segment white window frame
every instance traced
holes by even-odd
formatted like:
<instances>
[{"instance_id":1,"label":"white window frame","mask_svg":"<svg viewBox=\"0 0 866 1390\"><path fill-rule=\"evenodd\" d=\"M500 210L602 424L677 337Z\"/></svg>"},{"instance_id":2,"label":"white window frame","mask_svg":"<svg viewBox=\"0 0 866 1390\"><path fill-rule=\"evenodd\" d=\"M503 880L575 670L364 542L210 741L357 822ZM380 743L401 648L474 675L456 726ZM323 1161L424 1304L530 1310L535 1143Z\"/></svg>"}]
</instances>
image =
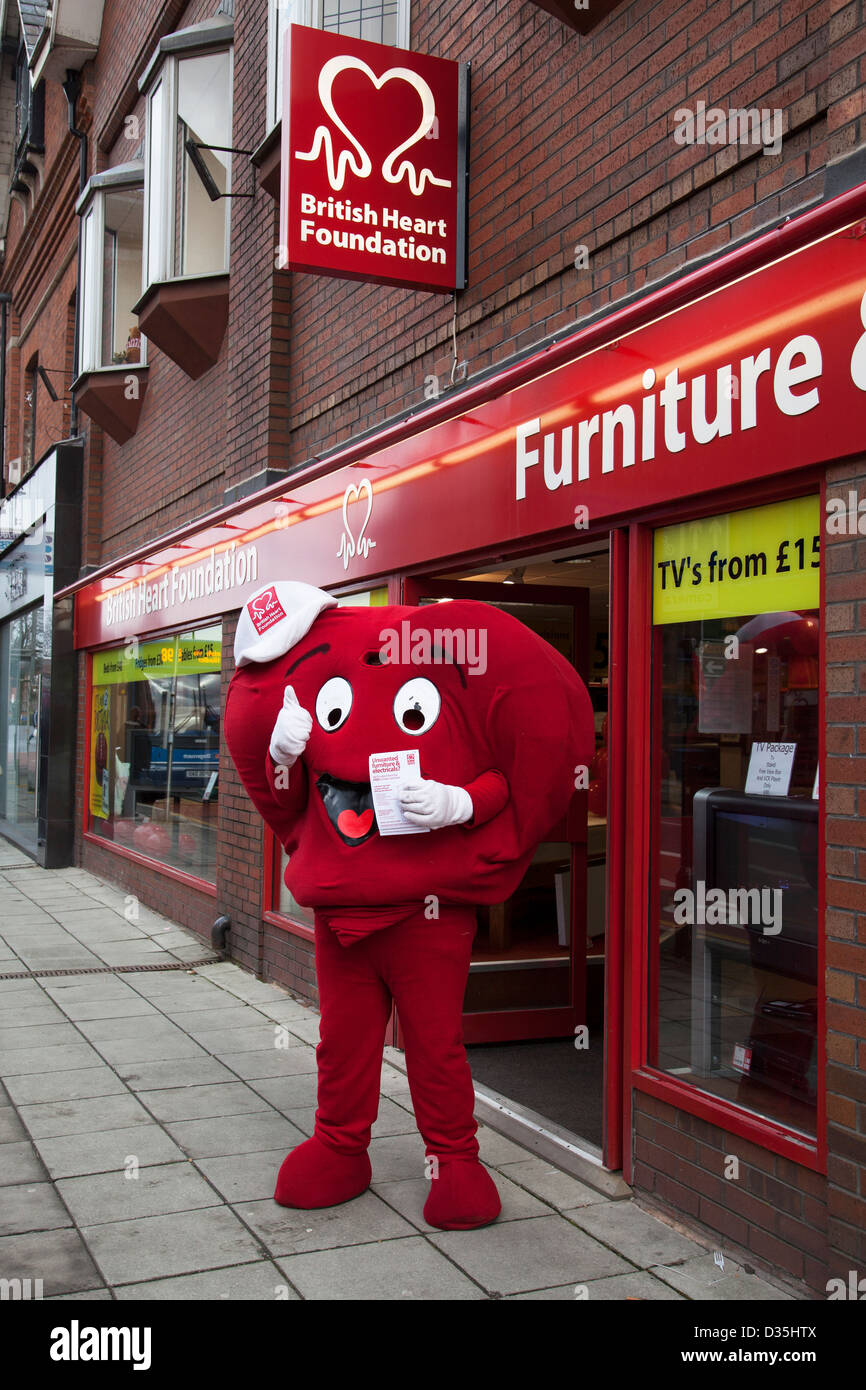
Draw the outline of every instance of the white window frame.
<instances>
[{"instance_id":1,"label":"white window frame","mask_svg":"<svg viewBox=\"0 0 866 1390\"><path fill-rule=\"evenodd\" d=\"M182 221L178 222L177 203L183 192L179 189L177 128L179 64L186 59L224 52L228 54L228 99L233 105L233 44L225 42L212 43L203 42L199 47L190 46L164 53L160 62L149 67L143 88L146 92L147 109L144 166L144 237L142 267L142 293L155 283L175 279L195 279L210 275L228 273L230 260L231 198L225 197L223 270L186 273L174 268L180 261L182 247L176 240L176 231L181 243L184 235ZM227 156L227 192L232 192L233 155ZM158 97L162 106L156 111ZM157 154L162 163L156 167Z\"/></svg>"},{"instance_id":2,"label":"white window frame","mask_svg":"<svg viewBox=\"0 0 866 1390\"><path fill-rule=\"evenodd\" d=\"M281 96L280 91L282 63L283 36L288 24L293 22L311 27L322 28L323 0L268 0L267 119L267 132L271 132L280 121ZM410 0L398 0L399 8L395 47L408 49L410 38Z\"/></svg>"},{"instance_id":3,"label":"white window frame","mask_svg":"<svg viewBox=\"0 0 866 1390\"><path fill-rule=\"evenodd\" d=\"M104 255L105 231L105 198L113 193L129 189L142 190L144 181L144 165L137 161L92 177L81 194L77 204L79 219L79 259L78 276L79 298L79 333L78 376L95 371L119 371L124 372L147 365L147 338L141 334L140 360L136 363L106 363L101 360L104 323L105 260ZM143 211L142 236L142 264L145 256L145 228Z\"/></svg>"}]
</instances>

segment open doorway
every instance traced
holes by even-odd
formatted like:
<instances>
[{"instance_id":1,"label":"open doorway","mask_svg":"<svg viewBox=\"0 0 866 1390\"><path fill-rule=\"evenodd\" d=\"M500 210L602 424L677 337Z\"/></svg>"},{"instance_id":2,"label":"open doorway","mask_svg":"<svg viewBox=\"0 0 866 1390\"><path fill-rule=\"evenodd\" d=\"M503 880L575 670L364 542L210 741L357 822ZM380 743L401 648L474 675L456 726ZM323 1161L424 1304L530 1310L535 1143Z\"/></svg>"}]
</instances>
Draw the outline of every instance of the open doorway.
<instances>
[{"instance_id":1,"label":"open doorway","mask_svg":"<svg viewBox=\"0 0 866 1390\"><path fill-rule=\"evenodd\" d=\"M459 596L496 604L527 624L571 661L589 688L595 713L595 756L589 770L588 787L576 791L569 814L541 843L519 887L507 902L478 910L478 926L464 1007L464 1036L475 1083L516 1105L543 1126L547 1124L577 1137L600 1156L603 1144L604 1107L607 830L607 720L609 677L610 545L605 541L521 559L482 564L470 570L405 580L404 602L444 602Z\"/></svg>"}]
</instances>

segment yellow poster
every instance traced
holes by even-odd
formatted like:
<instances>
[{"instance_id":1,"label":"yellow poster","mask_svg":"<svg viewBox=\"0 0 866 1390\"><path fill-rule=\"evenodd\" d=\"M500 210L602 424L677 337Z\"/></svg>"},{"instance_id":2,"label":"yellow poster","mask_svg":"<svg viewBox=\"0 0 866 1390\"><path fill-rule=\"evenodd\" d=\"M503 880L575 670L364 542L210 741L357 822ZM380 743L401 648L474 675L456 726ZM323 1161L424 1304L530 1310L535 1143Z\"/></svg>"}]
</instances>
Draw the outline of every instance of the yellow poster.
<instances>
[{"instance_id":1,"label":"yellow poster","mask_svg":"<svg viewBox=\"0 0 866 1390\"><path fill-rule=\"evenodd\" d=\"M109 782L108 761L110 746L111 693L107 687L94 686L92 690L90 755L89 802L91 815L107 819L109 815Z\"/></svg>"},{"instance_id":2,"label":"yellow poster","mask_svg":"<svg viewBox=\"0 0 866 1390\"><path fill-rule=\"evenodd\" d=\"M221 629L217 627L148 642L129 643L124 647L95 653L93 659L93 684L122 684L148 679L168 678L182 674L203 674L209 672L219 672L221 659Z\"/></svg>"},{"instance_id":3,"label":"yellow poster","mask_svg":"<svg viewBox=\"0 0 866 1390\"><path fill-rule=\"evenodd\" d=\"M819 607L820 501L817 495L724 514L656 530L654 538L653 620L655 625L782 611L799 611Z\"/></svg>"}]
</instances>

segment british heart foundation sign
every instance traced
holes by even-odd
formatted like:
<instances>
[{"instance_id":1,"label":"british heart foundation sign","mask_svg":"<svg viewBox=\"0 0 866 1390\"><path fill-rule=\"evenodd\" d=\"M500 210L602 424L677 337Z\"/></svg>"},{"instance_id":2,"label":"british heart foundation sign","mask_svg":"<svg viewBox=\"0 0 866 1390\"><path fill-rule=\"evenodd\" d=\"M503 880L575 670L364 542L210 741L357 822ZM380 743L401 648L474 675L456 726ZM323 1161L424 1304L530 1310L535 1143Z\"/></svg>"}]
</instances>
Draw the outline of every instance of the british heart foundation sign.
<instances>
[{"instance_id":1,"label":"british heart foundation sign","mask_svg":"<svg viewBox=\"0 0 866 1390\"><path fill-rule=\"evenodd\" d=\"M283 268L447 293L465 286L465 205L468 72L467 65L292 24L285 35L282 135L281 262Z\"/></svg>"}]
</instances>

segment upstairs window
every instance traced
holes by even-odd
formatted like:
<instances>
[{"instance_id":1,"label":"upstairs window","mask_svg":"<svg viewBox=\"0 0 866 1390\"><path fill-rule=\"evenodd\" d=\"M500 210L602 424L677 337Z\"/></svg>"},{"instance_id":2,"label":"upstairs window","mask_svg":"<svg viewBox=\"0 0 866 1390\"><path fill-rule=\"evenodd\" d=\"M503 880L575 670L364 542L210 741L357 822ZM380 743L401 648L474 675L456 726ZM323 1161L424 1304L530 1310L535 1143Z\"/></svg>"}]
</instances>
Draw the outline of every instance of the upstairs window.
<instances>
[{"instance_id":1,"label":"upstairs window","mask_svg":"<svg viewBox=\"0 0 866 1390\"><path fill-rule=\"evenodd\" d=\"M229 264L230 198L232 178L232 52L230 44L215 45L214 39L232 33L223 22L210 22L166 37L141 81L147 96L147 130L145 164L145 249L142 288L173 278L225 273Z\"/></svg>"},{"instance_id":2,"label":"upstairs window","mask_svg":"<svg viewBox=\"0 0 866 1390\"><path fill-rule=\"evenodd\" d=\"M281 107L282 59L284 36L289 24L295 23L321 28L356 38L405 48L409 48L409 0L269 0L268 123L268 130L272 129L280 119Z\"/></svg>"},{"instance_id":3,"label":"upstairs window","mask_svg":"<svg viewBox=\"0 0 866 1390\"><path fill-rule=\"evenodd\" d=\"M134 162L92 177L79 202L80 230L80 257L79 280L81 294L79 374L106 368L144 365L145 345L133 309L141 293L143 244L143 164Z\"/></svg>"}]
</instances>

